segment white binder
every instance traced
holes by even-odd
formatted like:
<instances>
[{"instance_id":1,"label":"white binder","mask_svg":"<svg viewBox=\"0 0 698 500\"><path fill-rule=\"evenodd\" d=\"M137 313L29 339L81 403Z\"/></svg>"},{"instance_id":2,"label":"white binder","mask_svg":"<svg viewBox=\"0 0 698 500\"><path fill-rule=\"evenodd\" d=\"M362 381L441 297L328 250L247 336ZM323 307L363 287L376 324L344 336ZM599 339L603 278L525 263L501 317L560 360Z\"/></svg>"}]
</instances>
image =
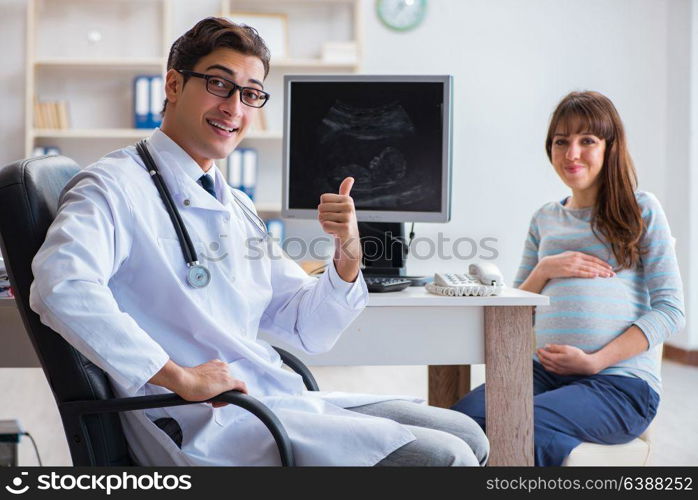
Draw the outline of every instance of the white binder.
<instances>
[{"instance_id":1,"label":"white binder","mask_svg":"<svg viewBox=\"0 0 698 500\"><path fill-rule=\"evenodd\" d=\"M250 198L254 200L255 188L256 188L257 166L257 151L253 149L247 148L243 150L242 157L242 189Z\"/></svg>"},{"instance_id":2,"label":"white binder","mask_svg":"<svg viewBox=\"0 0 698 500\"><path fill-rule=\"evenodd\" d=\"M236 189L242 189L242 153L240 149L236 149L227 157L227 180L229 185Z\"/></svg>"},{"instance_id":3,"label":"white binder","mask_svg":"<svg viewBox=\"0 0 698 500\"><path fill-rule=\"evenodd\" d=\"M161 126L162 119L160 114L164 100L163 80L161 76L155 76L150 78L149 115L150 126L153 128Z\"/></svg>"}]
</instances>

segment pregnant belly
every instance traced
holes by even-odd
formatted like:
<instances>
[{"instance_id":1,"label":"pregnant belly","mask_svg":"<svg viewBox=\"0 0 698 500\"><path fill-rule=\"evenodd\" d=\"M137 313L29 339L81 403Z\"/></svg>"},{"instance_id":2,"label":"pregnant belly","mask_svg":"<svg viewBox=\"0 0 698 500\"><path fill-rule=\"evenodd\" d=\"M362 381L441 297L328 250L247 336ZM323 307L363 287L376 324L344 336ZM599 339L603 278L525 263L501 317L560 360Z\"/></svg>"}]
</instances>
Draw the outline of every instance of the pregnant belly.
<instances>
[{"instance_id":1,"label":"pregnant belly","mask_svg":"<svg viewBox=\"0 0 698 500\"><path fill-rule=\"evenodd\" d=\"M588 351L593 351L602 347L626 330L639 315L640 310L646 306L640 302L621 280L613 278L605 279L561 279L551 280L541 293L550 297L551 302L549 306L537 307L535 320L536 342L538 347L551 343L574 345Z\"/></svg>"}]
</instances>

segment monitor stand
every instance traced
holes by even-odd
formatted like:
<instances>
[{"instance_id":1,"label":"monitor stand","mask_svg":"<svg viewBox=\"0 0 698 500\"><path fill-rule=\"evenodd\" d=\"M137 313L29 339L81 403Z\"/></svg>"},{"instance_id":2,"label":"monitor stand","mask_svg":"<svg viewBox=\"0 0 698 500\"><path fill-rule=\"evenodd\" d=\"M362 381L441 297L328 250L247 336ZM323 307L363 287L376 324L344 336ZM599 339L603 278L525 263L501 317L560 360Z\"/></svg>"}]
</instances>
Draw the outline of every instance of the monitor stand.
<instances>
[{"instance_id":1,"label":"monitor stand","mask_svg":"<svg viewBox=\"0 0 698 500\"><path fill-rule=\"evenodd\" d=\"M423 286L428 280L422 276L406 276L405 262L408 248L404 233L403 223L365 222L358 223L363 255L362 260L364 276L389 277L399 277L412 280L411 286Z\"/></svg>"}]
</instances>

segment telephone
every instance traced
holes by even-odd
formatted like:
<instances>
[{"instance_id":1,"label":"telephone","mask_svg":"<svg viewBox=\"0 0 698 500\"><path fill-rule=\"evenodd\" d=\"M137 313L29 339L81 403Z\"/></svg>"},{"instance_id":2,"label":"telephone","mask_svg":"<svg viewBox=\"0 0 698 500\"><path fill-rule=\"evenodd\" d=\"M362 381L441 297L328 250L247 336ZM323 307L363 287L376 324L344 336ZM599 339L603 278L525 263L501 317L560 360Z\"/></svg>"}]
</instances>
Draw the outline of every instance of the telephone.
<instances>
[{"instance_id":1,"label":"telephone","mask_svg":"<svg viewBox=\"0 0 698 500\"><path fill-rule=\"evenodd\" d=\"M504 285L503 279L500 271L494 264L490 263L470 264L468 274L456 273L436 273L433 282L426 285L426 290L437 295L456 296L486 296L499 295Z\"/></svg>"}]
</instances>

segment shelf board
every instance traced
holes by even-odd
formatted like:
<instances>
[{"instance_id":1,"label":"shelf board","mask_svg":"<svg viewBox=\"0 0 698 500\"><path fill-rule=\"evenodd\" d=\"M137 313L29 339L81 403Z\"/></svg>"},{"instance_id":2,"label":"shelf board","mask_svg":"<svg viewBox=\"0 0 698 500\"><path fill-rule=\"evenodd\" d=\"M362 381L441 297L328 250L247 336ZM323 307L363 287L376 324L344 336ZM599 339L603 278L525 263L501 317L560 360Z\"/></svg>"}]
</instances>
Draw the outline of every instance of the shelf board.
<instances>
[{"instance_id":1,"label":"shelf board","mask_svg":"<svg viewBox=\"0 0 698 500\"><path fill-rule=\"evenodd\" d=\"M272 140L279 140L283 138L283 133L279 131L249 131L243 140L261 140L265 139Z\"/></svg>"},{"instance_id":2,"label":"shelf board","mask_svg":"<svg viewBox=\"0 0 698 500\"><path fill-rule=\"evenodd\" d=\"M33 129L33 138L63 138L86 139L93 138L97 139L108 138L142 138L151 135L154 129L138 129L116 128L112 129L98 128L93 129ZM246 135L244 139L255 140L280 140L283 136L282 132L274 131L251 131Z\"/></svg>"},{"instance_id":3,"label":"shelf board","mask_svg":"<svg viewBox=\"0 0 698 500\"><path fill-rule=\"evenodd\" d=\"M316 59L310 58L283 58L285 59L271 60L271 68L306 68L329 69L344 69L353 70L358 67L358 63L347 63L327 62L317 58Z\"/></svg>"},{"instance_id":4,"label":"shelf board","mask_svg":"<svg viewBox=\"0 0 698 500\"><path fill-rule=\"evenodd\" d=\"M266 213L281 214L281 203L277 202L262 202L260 203L255 203L255 207L258 213Z\"/></svg>"},{"instance_id":5,"label":"shelf board","mask_svg":"<svg viewBox=\"0 0 698 500\"><path fill-rule=\"evenodd\" d=\"M115 128L113 129L99 128L93 129L34 129L33 134L34 138L73 138L77 139L90 138L141 138L149 136L153 131L153 129L125 129Z\"/></svg>"},{"instance_id":6,"label":"shelf board","mask_svg":"<svg viewBox=\"0 0 698 500\"><path fill-rule=\"evenodd\" d=\"M104 58L100 59L90 58L47 58L45 59L38 59L33 62L35 66L55 67L88 68L93 67L102 69L107 68L119 69L128 68L162 68L164 64L164 58Z\"/></svg>"},{"instance_id":7,"label":"shelf board","mask_svg":"<svg viewBox=\"0 0 698 500\"><path fill-rule=\"evenodd\" d=\"M89 58L47 58L34 60L34 66L52 67L117 68L161 68L164 64L163 58L105 58L101 59ZM357 67L357 63L328 62L318 58L284 58L271 61L271 67L290 68L346 69L353 69Z\"/></svg>"}]
</instances>

